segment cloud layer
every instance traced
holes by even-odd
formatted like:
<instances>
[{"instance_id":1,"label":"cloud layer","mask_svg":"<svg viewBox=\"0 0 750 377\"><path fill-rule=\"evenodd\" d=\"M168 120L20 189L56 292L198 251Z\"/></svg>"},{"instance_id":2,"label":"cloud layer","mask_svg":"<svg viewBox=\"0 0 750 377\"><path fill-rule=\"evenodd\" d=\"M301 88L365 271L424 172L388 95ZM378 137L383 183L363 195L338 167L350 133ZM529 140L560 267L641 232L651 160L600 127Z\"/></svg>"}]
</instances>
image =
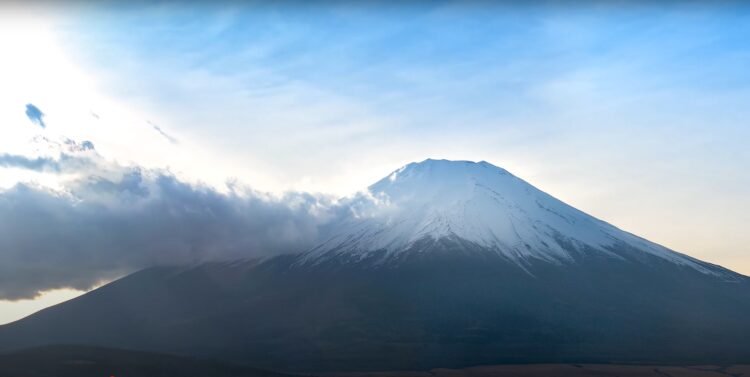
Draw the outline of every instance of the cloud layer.
<instances>
[{"instance_id":1,"label":"cloud layer","mask_svg":"<svg viewBox=\"0 0 750 377\"><path fill-rule=\"evenodd\" d=\"M259 193L248 188L229 185L227 194L203 185L186 183L168 172L132 167L122 167L102 160L96 155L64 155L59 159L2 155L0 159L7 166L38 170L51 166L47 173L60 172L60 166L77 166L82 173L64 184L65 190L53 190L37 185L22 183L0 193L0 298L13 300L33 297L43 290L66 287L85 289L145 267L162 264L180 264L206 261L264 257L303 251L317 240L320 226L345 212L328 198L304 193L288 193L280 197Z\"/></svg>"},{"instance_id":2,"label":"cloud layer","mask_svg":"<svg viewBox=\"0 0 750 377\"><path fill-rule=\"evenodd\" d=\"M17 168L27 169L37 171L59 171L60 167L58 161L45 157L30 158L20 155L2 153L0 156L0 167Z\"/></svg>"}]
</instances>

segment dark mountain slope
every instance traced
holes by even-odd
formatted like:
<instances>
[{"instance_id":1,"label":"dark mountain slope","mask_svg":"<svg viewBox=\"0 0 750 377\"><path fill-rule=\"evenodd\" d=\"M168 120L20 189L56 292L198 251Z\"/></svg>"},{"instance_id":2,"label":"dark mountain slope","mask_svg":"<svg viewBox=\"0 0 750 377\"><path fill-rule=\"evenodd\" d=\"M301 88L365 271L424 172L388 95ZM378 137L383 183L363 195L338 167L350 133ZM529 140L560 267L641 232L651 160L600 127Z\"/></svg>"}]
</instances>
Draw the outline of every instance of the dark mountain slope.
<instances>
[{"instance_id":1,"label":"dark mountain slope","mask_svg":"<svg viewBox=\"0 0 750 377\"><path fill-rule=\"evenodd\" d=\"M45 344L90 344L162 351L224 359L270 369L306 371L416 369L516 362L585 362L642 361L671 363L738 362L750 360L749 336L750 286L746 281L726 282L656 259L649 268L637 261L613 264L610 259L585 258L566 269L544 263L528 266L528 271L496 260L453 258L458 248L474 246L445 241L430 248L444 248L446 252L433 254L430 258L404 262L397 268L373 268L367 264L306 267L293 266L293 258L280 258L264 263L207 264L191 268L156 268L139 272L67 303L43 311L24 320L0 328L0 339L4 347L23 347Z\"/></svg>"},{"instance_id":2,"label":"dark mountain slope","mask_svg":"<svg viewBox=\"0 0 750 377\"><path fill-rule=\"evenodd\" d=\"M238 366L229 365L216 362L159 354L114 349L74 346L48 346L19 351L0 355L0 377L99 377L103 376L130 377L169 377L173 376L186 377L283 377L287 375Z\"/></svg>"}]
</instances>

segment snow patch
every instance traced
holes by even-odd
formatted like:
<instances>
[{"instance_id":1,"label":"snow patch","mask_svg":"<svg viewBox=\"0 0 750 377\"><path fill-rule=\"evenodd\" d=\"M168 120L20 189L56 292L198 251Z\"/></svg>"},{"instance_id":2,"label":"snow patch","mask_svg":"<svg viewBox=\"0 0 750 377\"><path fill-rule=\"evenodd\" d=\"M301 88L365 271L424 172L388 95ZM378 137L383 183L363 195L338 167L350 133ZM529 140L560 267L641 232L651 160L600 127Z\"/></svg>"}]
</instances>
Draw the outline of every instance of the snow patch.
<instances>
[{"instance_id":1,"label":"snow patch","mask_svg":"<svg viewBox=\"0 0 750 377\"><path fill-rule=\"evenodd\" d=\"M504 258L522 263L526 260L534 259L557 263L569 263L574 260L573 253L594 250L613 257L619 257L610 251L614 246L625 244L636 250L707 273L715 273L706 264L633 235L586 214L541 191L503 169L486 162L435 160L429 159L422 162L408 164L372 185L360 199L369 203L353 201L352 206L360 209L357 215L334 226L335 232L326 241L301 256L302 263L319 263L329 258L346 257L346 260L363 260L375 252L385 252L385 258L395 257L409 250L414 243L425 238L458 237L492 250Z\"/></svg>"}]
</instances>

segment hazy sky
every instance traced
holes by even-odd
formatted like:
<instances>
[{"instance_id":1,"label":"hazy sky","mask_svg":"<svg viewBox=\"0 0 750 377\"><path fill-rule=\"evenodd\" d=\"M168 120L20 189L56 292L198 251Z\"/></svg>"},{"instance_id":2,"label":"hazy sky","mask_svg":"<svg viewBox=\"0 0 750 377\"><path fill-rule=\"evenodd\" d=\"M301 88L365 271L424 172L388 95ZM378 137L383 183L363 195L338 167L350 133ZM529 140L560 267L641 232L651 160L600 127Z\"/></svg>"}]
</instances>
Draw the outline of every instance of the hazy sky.
<instances>
[{"instance_id":1,"label":"hazy sky","mask_svg":"<svg viewBox=\"0 0 750 377\"><path fill-rule=\"evenodd\" d=\"M750 275L750 123L750 6L741 3L673 2L660 6L634 2L472 3L468 2L414 2L397 3L291 2L225 3L219 6L111 2L101 6L0 5L0 238L0 298L21 299L51 289L85 289L146 265L167 259L200 260L207 254L241 255L241 251L305 246L318 223L336 214L335 198L356 192L408 162L436 158L491 161L585 212L668 247ZM35 301L0 301L0 323L74 294L59 290ZM205 229L204 218L217 226L210 241L190 237L192 227ZM248 228L285 243L273 246L265 238L235 241ZM170 215L147 227L133 225L165 208ZM80 259L87 263L60 275L53 267ZM119 249L106 242L120 239L131 249ZM156 235L169 239L152 247Z\"/></svg>"}]
</instances>

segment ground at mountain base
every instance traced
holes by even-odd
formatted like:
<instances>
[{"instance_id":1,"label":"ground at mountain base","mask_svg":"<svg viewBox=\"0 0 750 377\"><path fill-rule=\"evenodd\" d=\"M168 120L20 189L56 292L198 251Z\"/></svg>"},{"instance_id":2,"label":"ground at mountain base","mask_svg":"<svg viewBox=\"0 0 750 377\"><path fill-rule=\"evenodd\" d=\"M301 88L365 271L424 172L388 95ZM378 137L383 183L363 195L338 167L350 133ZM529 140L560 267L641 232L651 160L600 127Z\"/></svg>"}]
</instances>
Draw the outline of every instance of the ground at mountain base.
<instances>
[{"instance_id":1,"label":"ground at mountain base","mask_svg":"<svg viewBox=\"0 0 750 377\"><path fill-rule=\"evenodd\" d=\"M750 376L750 365L733 365L725 366L709 365L687 366L639 365L593 364L530 364L528 365L509 365L481 366L459 369L435 369L428 371L404 371L388 372L327 374L322 377L495 377L502 376L525 377L729 377L741 377Z\"/></svg>"}]
</instances>

